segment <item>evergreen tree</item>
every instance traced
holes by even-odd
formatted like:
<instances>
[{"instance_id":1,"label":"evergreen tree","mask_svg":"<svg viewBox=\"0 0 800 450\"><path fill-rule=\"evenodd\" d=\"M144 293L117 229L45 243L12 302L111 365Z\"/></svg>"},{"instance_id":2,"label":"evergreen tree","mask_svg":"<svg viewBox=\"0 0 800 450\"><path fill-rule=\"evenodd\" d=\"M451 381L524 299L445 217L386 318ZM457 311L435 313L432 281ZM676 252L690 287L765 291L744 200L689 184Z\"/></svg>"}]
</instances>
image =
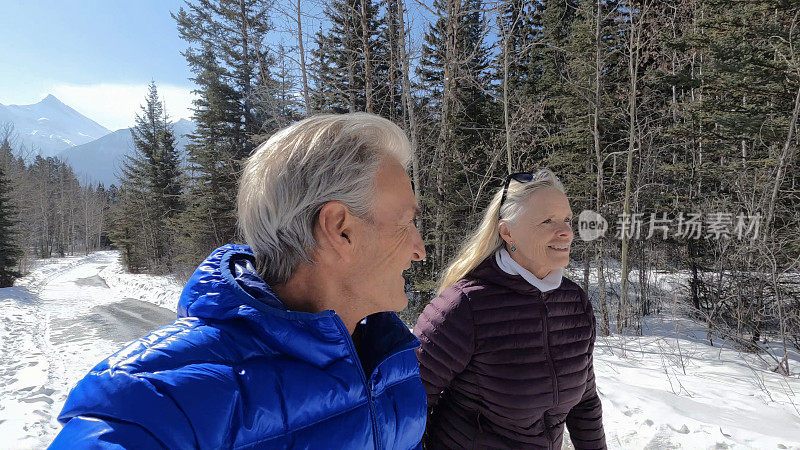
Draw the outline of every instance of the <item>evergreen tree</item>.
<instances>
[{"instance_id":1,"label":"evergreen tree","mask_svg":"<svg viewBox=\"0 0 800 450\"><path fill-rule=\"evenodd\" d=\"M371 0L331 0L326 4L325 15L330 22L330 29L320 31L314 36L317 47L312 53L315 63L315 76L314 109L339 113L361 111L371 112L389 118L397 118L401 109L400 95L401 89L401 79L398 74L399 62L392 44L396 42L397 20L388 8L386 12L387 17L379 17L379 6Z\"/></svg>"},{"instance_id":2,"label":"evergreen tree","mask_svg":"<svg viewBox=\"0 0 800 450\"><path fill-rule=\"evenodd\" d=\"M197 125L195 133L191 135L187 150L189 162L190 178L186 212L181 218L181 257L187 266L198 258L232 239L235 234L236 220L234 213L237 179L243 155L237 137L239 111L236 90L221 81L222 69L215 62L217 58L208 50L203 56L205 61L203 70L195 79L200 86L199 98L195 102L194 120Z\"/></svg>"},{"instance_id":3,"label":"evergreen tree","mask_svg":"<svg viewBox=\"0 0 800 450\"><path fill-rule=\"evenodd\" d=\"M648 293L648 272L664 264L687 268L692 274L688 294L696 311L736 325L738 334L758 337L787 293L786 283L757 274L797 269L798 223L797 117L800 113L800 62L794 51L800 43L798 6L791 2L699 0L659 2L652 0L506 0L486 6L480 0L435 0L430 7L434 17L424 37L414 86L399 67L415 65L411 56L400 57L402 1L328 0L313 51L309 110L329 112L370 111L408 126L415 151L414 188L423 209L423 235L430 257L413 271L418 290L426 290L485 208L490 193L508 171L526 170L545 165L556 171L567 186L573 210L595 209L612 225L606 237L586 244L576 240L573 256L583 267L583 285L589 287L589 273L597 273L596 304L603 332L610 332L614 315L621 326L639 327L641 318L658 306L657 296ZM191 182L181 223L181 254L189 265L233 236L236 181L242 160L260 140L298 117L291 50L279 46L274 57L262 43L269 26L266 1L192 0L176 17L200 96L194 107L197 129L188 148ZM652 211L675 219L680 213L722 211L769 216L767 235L757 242L717 243L705 238L630 239L623 243L614 236L623 210L647 219ZM41 201L45 225L31 234L49 240L42 248L58 248L64 203ZM58 173L49 173L42 193L58 182ZM638 283L611 263L639 276ZM45 161L36 170L57 170ZM624 294L611 287L628 284Z\"/></svg>"},{"instance_id":4,"label":"evergreen tree","mask_svg":"<svg viewBox=\"0 0 800 450\"><path fill-rule=\"evenodd\" d=\"M748 332L752 342L758 342L768 314L768 302L781 295L781 289L767 273L780 266L788 267L796 261L798 217L789 211L796 211L797 108L800 104L800 62L793 49L800 45L800 37L793 31L797 25L798 7L791 2L756 1L732 3L715 0L706 0L700 4L696 17L697 27L684 41L694 46L704 58L691 68L693 96L684 102L686 115L694 120L676 131L677 135L692 144L688 166L692 169L688 197L705 208L761 216L760 239L726 247L713 242L688 242L693 273L691 290L696 309L709 311L735 326L738 335ZM735 270L742 275L730 280L731 286L721 284L722 272ZM730 291L750 293L731 298Z\"/></svg>"},{"instance_id":5,"label":"evergreen tree","mask_svg":"<svg viewBox=\"0 0 800 450\"><path fill-rule=\"evenodd\" d=\"M496 98L502 110L502 132L497 139L505 149L505 167L509 173L532 167L544 158L542 142L542 112L544 105L543 88L540 84L542 69L542 13L545 6L541 0L508 0L501 4L501 11L497 20L499 52L493 62L492 73Z\"/></svg>"},{"instance_id":6,"label":"evergreen tree","mask_svg":"<svg viewBox=\"0 0 800 450\"><path fill-rule=\"evenodd\" d=\"M348 107L344 92L336 88L336 80L341 76L335 69L332 38L320 29L314 36L316 48L312 50L311 77L314 86L311 95L311 99L314 111L320 111L336 113L343 113L348 111Z\"/></svg>"},{"instance_id":7,"label":"evergreen tree","mask_svg":"<svg viewBox=\"0 0 800 450\"><path fill-rule=\"evenodd\" d=\"M234 240L236 235L236 223L234 215L238 175L243 161L254 149L256 136L264 137L274 132L280 121L274 117L273 99L276 84L271 77L271 69L274 62L264 43L266 34L272 29L269 14L271 2L263 0L245 0L235 3L222 0L199 0L188 3L174 16L181 36L191 47L183 53L195 75L192 79L198 87L199 98L194 102L194 122L198 125L187 146L190 174L187 208L180 220L180 258L185 264L193 266L215 247Z\"/></svg>"},{"instance_id":8,"label":"evergreen tree","mask_svg":"<svg viewBox=\"0 0 800 450\"><path fill-rule=\"evenodd\" d=\"M541 55L545 61L542 68L541 90L546 99L543 113L549 129L541 140L543 151L537 152L538 161L530 158L527 165L545 164L561 176L574 196L573 209L592 209L596 194L597 184L598 165L598 156L625 149L626 126L624 113L627 105L624 95L628 88L627 62L617 50L625 47L624 37L619 30L619 1L582 1L573 9L563 10L562 6L550 3L544 17L552 22L553 16L566 15L567 24L546 22L542 39L558 39L560 48L549 48ZM612 178L599 180L606 191L617 188ZM601 18L596 17L599 2ZM597 125L595 130L595 116L597 114Z\"/></svg>"},{"instance_id":9,"label":"evergreen tree","mask_svg":"<svg viewBox=\"0 0 800 450\"><path fill-rule=\"evenodd\" d=\"M386 0L386 10L381 38L385 44L376 49L376 71L377 75L376 106L376 113L397 123L405 123L403 116L403 102L402 89L403 77L401 56L402 52L399 47L404 40L403 31L400 26L400 19L398 15L398 0Z\"/></svg>"},{"instance_id":10,"label":"evergreen tree","mask_svg":"<svg viewBox=\"0 0 800 450\"><path fill-rule=\"evenodd\" d=\"M5 164L0 164L0 288L11 286L14 280L19 274L17 270L19 260L23 255L17 244L17 239L15 228L17 212L11 201L12 182L6 177L5 170ZM10 154L10 148L6 140L0 146L0 151Z\"/></svg>"},{"instance_id":11,"label":"evergreen tree","mask_svg":"<svg viewBox=\"0 0 800 450\"><path fill-rule=\"evenodd\" d=\"M473 225L475 216L487 202L482 193L501 171L498 162L500 154L492 141L497 113L491 95L488 51L484 42L484 26L481 0L436 0L434 4L439 16L425 35L422 57L418 71L422 86L428 94L421 105L427 117L428 133L436 137L433 154L422 155L421 166L429 168L425 182L429 195L422 196L426 223L433 223L426 230L426 239L434 243L435 252L432 253L431 270L435 272L444 266L464 235Z\"/></svg>"},{"instance_id":12,"label":"evergreen tree","mask_svg":"<svg viewBox=\"0 0 800 450\"><path fill-rule=\"evenodd\" d=\"M173 234L174 220L182 210L181 199L181 174L179 156L175 147L175 138L157 91L155 83L151 83L147 97L141 113L136 115L136 126L131 129L135 150L124 163L120 205L117 211L112 239L123 252L123 258L130 270L169 271L173 267L172 254L175 248Z\"/></svg>"},{"instance_id":13,"label":"evergreen tree","mask_svg":"<svg viewBox=\"0 0 800 450\"><path fill-rule=\"evenodd\" d=\"M258 86L256 90L259 100L259 107L266 109L262 115L272 118L273 123L264 124L265 129L270 130L282 128L303 117L301 113L301 103L297 95L298 89L297 78L292 67L289 54L291 50L280 43L276 48L274 61L275 69L273 73L273 84L266 86ZM260 135L258 140L266 140L270 135Z\"/></svg>"},{"instance_id":14,"label":"evergreen tree","mask_svg":"<svg viewBox=\"0 0 800 450\"><path fill-rule=\"evenodd\" d=\"M560 104L571 86L567 68L570 58L567 49L578 8L577 2L571 0L545 0L541 15L540 44L537 48L539 58L532 68L541 75L538 78L539 92L543 99L542 106L542 118L546 125L542 143L546 148L544 152L538 149L535 153L536 158L541 158L561 144L559 138L564 122L563 109ZM540 159L527 161L526 165L534 167L544 162Z\"/></svg>"},{"instance_id":15,"label":"evergreen tree","mask_svg":"<svg viewBox=\"0 0 800 450\"><path fill-rule=\"evenodd\" d=\"M543 0L506 0L501 7L501 11L497 19L498 39L498 52L493 63L493 78L500 84L504 78L505 55L508 55L507 70L507 80L511 93L518 96L538 96L545 87L540 84L543 68L543 13L545 5ZM498 94L499 99L503 94Z\"/></svg>"}]
</instances>

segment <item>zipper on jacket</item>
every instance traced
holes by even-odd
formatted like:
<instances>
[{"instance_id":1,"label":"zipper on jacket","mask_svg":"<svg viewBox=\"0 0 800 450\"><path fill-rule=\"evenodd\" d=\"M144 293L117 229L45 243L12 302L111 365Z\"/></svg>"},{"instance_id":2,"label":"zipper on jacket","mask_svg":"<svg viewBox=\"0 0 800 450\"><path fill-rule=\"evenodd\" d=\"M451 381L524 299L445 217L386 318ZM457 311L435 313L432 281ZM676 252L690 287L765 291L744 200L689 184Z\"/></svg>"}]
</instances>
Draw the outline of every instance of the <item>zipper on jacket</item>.
<instances>
[{"instance_id":1,"label":"zipper on jacket","mask_svg":"<svg viewBox=\"0 0 800 450\"><path fill-rule=\"evenodd\" d=\"M549 347L549 335L548 314L548 310L544 296L541 297L543 314L542 318L543 336L543 340L544 348L551 374L553 389L553 406L558 406L558 386L555 368L554 367L554 362ZM547 426L546 422L544 426Z\"/></svg>"},{"instance_id":2,"label":"zipper on jacket","mask_svg":"<svg viewBox=\"0 0 800 450\"><path fill-rule=\"evenodd\" d=\"M355 348L352 338L340 318L334 314L338 326L344 334L347 345L350 352L357 364L357 371L359 374L368 397L368 402L370 413L370 417L373 433L373 437L376 450L381 450L382 448L378 433L379 431L376 422L374 402L374 386L371 380L368 382L364 371L361 365L360 360Z\"/></svg>"}]
</instances>

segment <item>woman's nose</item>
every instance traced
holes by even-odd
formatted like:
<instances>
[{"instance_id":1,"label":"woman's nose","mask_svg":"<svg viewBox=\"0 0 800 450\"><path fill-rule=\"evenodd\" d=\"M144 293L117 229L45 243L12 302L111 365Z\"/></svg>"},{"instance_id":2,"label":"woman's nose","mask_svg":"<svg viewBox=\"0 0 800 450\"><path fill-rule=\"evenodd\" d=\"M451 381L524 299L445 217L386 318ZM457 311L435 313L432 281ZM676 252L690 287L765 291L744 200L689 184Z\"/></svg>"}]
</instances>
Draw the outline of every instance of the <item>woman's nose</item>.
<instances>
[{"instance_id":1,"label":"woman's nose","mask_svg":"<svg viewBox=\"0 0 800 450\"><path fill-rule=\"evenodd\" d=\"M571 225L568 223L563 223L561 227L558 231L558 236L563 237L569 237L573 236L573 231Z\"/></svg>"}]
</instances>

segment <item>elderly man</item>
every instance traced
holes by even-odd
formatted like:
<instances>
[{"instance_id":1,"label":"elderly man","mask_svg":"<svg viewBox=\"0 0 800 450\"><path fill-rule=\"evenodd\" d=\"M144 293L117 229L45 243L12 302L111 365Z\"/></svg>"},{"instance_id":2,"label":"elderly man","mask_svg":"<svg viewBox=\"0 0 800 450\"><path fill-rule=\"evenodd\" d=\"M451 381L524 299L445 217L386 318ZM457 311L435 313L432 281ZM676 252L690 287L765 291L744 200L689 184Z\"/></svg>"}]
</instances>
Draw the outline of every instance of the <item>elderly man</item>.
<instances>
[{"instance_id":1,"label":"elderly man","mask_svg":"<svg viewBox=\"0 0 800 450\"><path fill-rule=\"evenodd\" d=\"M280 131L255 150L244 168L238 195L238 218L247 246L229 245L217 249L201 264L182 291L176 321L141 338L94 367L71 392L58 419L66 424L50 448L116 447L139 448L289 448L405 449L418 446L425 428L426 400L414 351L419 343L394 313L407 305L402 272L426 254L414 221L418 209L405 168L410 156L408 140L397 126L374 115L359 114L313 116Z\"/></svg>"}]
</instances>

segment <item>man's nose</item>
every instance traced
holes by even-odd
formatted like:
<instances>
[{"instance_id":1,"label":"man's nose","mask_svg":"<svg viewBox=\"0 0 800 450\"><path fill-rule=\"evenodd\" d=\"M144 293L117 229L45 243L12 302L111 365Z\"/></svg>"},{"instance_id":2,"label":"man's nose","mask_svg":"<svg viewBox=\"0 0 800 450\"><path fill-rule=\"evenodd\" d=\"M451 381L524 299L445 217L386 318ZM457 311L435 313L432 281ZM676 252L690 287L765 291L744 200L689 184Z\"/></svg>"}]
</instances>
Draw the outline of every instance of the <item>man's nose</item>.
<instances>
[{"instance_id":1,"label":"man's nose","mask_svg":"<svg viewBox=\"0 0 800 450\"><path fill-rule=\"evenodd\" d=\"M414 234L413 239L414 251L412 259L414 261L423 261L426 257L426 253L424 243L418 229L414 226Z\"/></svg>"}]
</instances>

